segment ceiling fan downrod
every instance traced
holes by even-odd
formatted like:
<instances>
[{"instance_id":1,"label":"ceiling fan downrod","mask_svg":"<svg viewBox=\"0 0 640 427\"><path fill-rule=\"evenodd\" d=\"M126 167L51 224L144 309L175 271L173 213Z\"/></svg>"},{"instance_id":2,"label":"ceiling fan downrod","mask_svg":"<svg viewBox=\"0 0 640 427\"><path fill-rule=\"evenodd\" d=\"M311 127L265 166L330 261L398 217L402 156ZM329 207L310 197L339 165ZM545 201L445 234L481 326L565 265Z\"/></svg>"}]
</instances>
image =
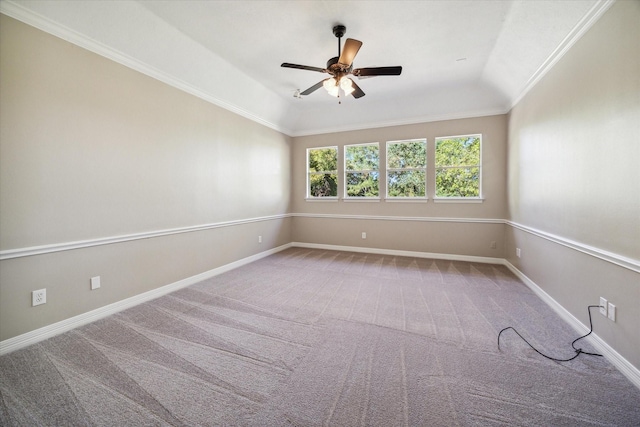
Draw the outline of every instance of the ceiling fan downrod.
<instances>
[{"instance_id":1,"label":"ceiling fan downrod","mask_svg":"<svg viewBox=\"0 0 640 427\"><path fill-rule=\"evenodd\" d=\"M343 25L337 25L333 27L333 33L338 39L338 57L340 57L341 53L341 37L344 36L344 35L346 31L346 27Z\"/></svg>"}]
</instances>

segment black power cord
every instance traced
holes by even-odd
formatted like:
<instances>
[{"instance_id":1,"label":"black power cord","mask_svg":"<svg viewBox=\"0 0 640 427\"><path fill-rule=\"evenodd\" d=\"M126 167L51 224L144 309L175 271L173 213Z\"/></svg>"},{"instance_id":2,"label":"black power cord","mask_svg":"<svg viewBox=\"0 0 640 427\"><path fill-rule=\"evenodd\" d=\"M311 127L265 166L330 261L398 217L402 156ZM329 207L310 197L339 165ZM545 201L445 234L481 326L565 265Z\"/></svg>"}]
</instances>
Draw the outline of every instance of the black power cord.
<instances>
[{"instance_id":1,"label":"black power cord","mask_svg":"<svg viewBox=\"0 0 640 427\"><path fill-rule=\"evenodd\" d=\"M498 349L500 349L500 337L503 332L509 329L511 329L534 350L534 351L548 359L559 362L567 362L572 360L576 358L581 354L592 356L603 356L600 354L587 352L582 350L581 348L576 348L574 344L578 341L590 335L593 331L592 319L591 314L591 308L599 308L599 305L591 305L587 307L589 316L590 329L588 333L574 340L571 344L576 353L574 356L568 359L560 359L548 356L544 354L538 350L525 339L515 328L511 327L507 327L501 330L498 335Z\"/></svg>"}]
</instances>

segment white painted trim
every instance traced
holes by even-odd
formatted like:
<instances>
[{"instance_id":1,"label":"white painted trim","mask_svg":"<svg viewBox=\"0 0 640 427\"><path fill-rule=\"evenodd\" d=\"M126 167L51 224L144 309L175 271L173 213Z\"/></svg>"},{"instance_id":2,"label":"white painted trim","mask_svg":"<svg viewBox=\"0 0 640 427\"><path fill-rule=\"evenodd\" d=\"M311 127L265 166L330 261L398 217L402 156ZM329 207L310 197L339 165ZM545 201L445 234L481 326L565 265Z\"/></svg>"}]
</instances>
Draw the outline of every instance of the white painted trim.
<instances>
[{"instance_id":1,"label":"white painted trim","mask_svg":"<svg viewBox=\"0 0 640 427\"><path fill-rule=\"evenodd\" d=\"M359 197L353 196L355 197L345 197L341 199L342 201L347 203L356 202L381 202L381 198L369 197Z\"/></svg>"},{"instance_id":2,"label":"white painted trim","mask_svg":"<svg viewBox=\"0 0 640 427\"><path fill-rule=\"evenodd\" d=\"M105 306L38 329L0 342L0 355L6 354L52 337L127 309L186 287L258 260L291 247L290 243L256 254L222 266L152 290Z\"/></svg>"},{"instance_id":3,"label":"white painted trim","mask_svg":"<svg viewBox=\"0 0 640 427\"><path fill-rule=\"evenodd\" d=\"M640 274L640 261L633 259L601 249L546 232L511 221L505 221L506 224L520 230L555 243L575 250L622 267L631 270Z\"/></svg>"},{"instance_id":4,"label":"white painted trim","mask_svg":"<svg viewBox=\"0 0 640 427\"><path fill-rule=\"evenodd\" d=\"M313 249L317 249L374 254L383 255L404 256L408 257L423 258L447 260L473 262L491 264L502 264L503 260L502 258L483 257L466 255L448 254L422 252L398 250L384 249L365 247L343 246L337 245L319 244L299 242L292 242L291 246Z\"/></svg>"},{"instance_id":5,"label":"white painted trim","mask_svg":"<svg viewBox=\"0 0 640 427\"><path fill-rule=\"evenodd\" d=\"M0 13L1 13L76 45L162 82L217 106L284 134L289 135L293 132L258 116L238 106L211 95L190 84L147 64L88 37L59 23L55 22L32 11L19 4L9 0L2 0L0 4Z\"/></svg>"},{"instance_id":6,"label":"white painted trim","mask_svg":"<svg viewBox=\"0 0 640 427\"><path fill-rule=\"evenodd\" d=\"M428 203L429 199L428 197L403 197L399 196L397 197L386 197L383 199L385 202L396 203Z\"/></svg>"},{"instance_id":7,"label":"white painted trim","mask_svg":"<svg viewBox=\"0 0 640 427\"><path fill-rule=\"evenodd\" d=\"M438 217L415 217L393 216L352 215L340 214L325 214L303 213L293 213L292 217L318 218L337 219L364 220L404 221L427 222L445 222L468 223L504 224L506 222L502 219L482 218L460 218Z\"/></svg>"},{"instance_id":8,"label":"white painted trim","mask_svg":"<svg viewBox=\"0 0 640 427\"><path fill-rule=\"evenodd\" d=\"M640 273L640 261L607 251L546 232L511 221L502 219L484 218L460 218L438 217L410 217L388 216L349 215L341 214L325 214L303 213L292 213L291 217L362 220L403 221L426 222L444 222L467 223L502 224L508 225L528 233L555 243L611 263L629 270Z\"/></svg>"},{"instance_id":9,"label":"white painted trim","mask_svg":"<svg viewBox=\"0 0 640 427\"><path fill-rule=\"evenodd\" d=\"M138 233L109 237L78 241L15 249L0 251L0 261L3 260L70 250L137 240L146 239L176 234L193 232L258 222L276 220L290 217L289 214L276 215L215 223L193 226Z\"/></svg>"},{"instance_id":10,"label":"white painted trim","mask_svg":"<svg viewBox=\"0 0 640 427\"><path fill-rule=\"evenodd\" d=\"M340 198L333 196L326 196L322 197L309 197L305 198L305 201L310 202L338 202Z\"/></svg>"},{"instance_id":11,"label":"white painted trim","mask_svg":"<svg viewBox=\"0 0 640 427\"><path fill-rule=\"evenodd\" d=\"M165 236L175 234L193 232L264 221L283 219L291 217L360 220L434 222L474 223L489 224L505 224L528 233L633 271L640 273L640 261L607 251L533 228L508 220L489 218L466 218L383 216L334 214L297 213L292 213L245 219L155 231L78 241L0 251L0 261L10 259L110 244ZM336 198L329 200L307 200L314 202L336 202ZM427 200L421 200L424 204Z\"/></svg>"},{"instance_id":12,"label":"white painted trim","mask_svg":"<svg viewBox=\"0 0 640 427\"><path fill-rule=\"evenodd\" d=\"M582 323L559 303L548 294L534 282L518 269L505 259L503 259L503 264L510 270L528 287L540 298L548 305L566 322L576 330L579 334L583 335L589 332L589 328ZM634 366L597 335L594 331L590 336L586 338L595 348L599 352L640 390L640 370Z\"/></svg>"},{"instance_id":13,"label":"white painted trim","mask_svg":"<svg viewBox=\"0 0 640 427\"><path fill-rule=\"evenodd\" d=\"M611 6L616 0L599 0L585 15L563 40L558 46L533 74L529 79L520 93L511 104L511 108L515 107L538 82L542 79L569 50L600 18Z\"/></svg>"},{"instance_id":14,"label":"white painted trim","mask_svg":"<svg viewBox=\"0 0 640 427\"><path fill-rule=\"evenodd\" d=\"M455 198L446 198L441 197L437 198L433 198L434 203L458 203L462 204L467 203L483 203L485 199L484 198L474 197L465 198L461 197Z\"/></svg>"}]
</instances>

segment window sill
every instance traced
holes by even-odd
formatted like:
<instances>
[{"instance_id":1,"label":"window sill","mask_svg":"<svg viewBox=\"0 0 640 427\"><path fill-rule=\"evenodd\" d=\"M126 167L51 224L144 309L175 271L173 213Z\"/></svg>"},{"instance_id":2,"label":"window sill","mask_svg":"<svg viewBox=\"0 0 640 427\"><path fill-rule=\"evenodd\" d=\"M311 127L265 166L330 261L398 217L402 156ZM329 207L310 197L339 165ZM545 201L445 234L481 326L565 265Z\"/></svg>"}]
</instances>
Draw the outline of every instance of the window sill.
<instances>
[{"instance_id":1,"label":"window sill","mask_svg":"<svg viewBox=\"0 0 640 427\"><path fill-rule=\"evenodd\" d=\"M311 198L307 197L306 199L305 197L305 201L310 202L338 202L339 199L336 197L315 197Z\"/></svg>"},{"instance_id":2,"label":"window sill","mask_svg":"<svg viewBox=\"0 0 640 427\"><path fill-rule=\"evenodd\" d=\"M348 198L343 198L342 201L345 202L379 202L382 200L379 198L375 198L367 197L369 198L361 197L350 197Z\"/></svg>"},{"instance_id":3,"label":"window sill","mask_svg":"<svg viewBox=\"0 0 640 427\"><path fill-rule=\"evenodd\" d=\"M485 198L473 197L475 198L468 197L470 198L435 198L433 199L434 203L483 203L484 199Z\"/></svg>"},{"instance_id":4,"label":"window sill","mask_svg":"<svg viewBox=\"0 0 640 427\"><path fill-rule=\"evenodd\" d=\"M386 197L388 198L384 198L385 202L398 203L426 203L428 202L428 198L424 197Z\"/></svg>"}]
</instances>

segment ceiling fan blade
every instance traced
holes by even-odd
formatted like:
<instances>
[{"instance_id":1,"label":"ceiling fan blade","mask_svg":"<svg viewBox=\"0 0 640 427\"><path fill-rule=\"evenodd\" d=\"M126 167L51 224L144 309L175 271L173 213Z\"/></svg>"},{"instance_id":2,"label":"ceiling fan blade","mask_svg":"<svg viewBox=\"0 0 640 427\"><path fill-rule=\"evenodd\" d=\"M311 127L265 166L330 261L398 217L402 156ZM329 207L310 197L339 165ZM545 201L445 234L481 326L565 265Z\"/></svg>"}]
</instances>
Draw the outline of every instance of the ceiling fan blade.
<instances>
[{"instance_id":1,"label":"ceiling fan blade","mask_svg":"<svg viewBox=\"0 0 640 427\"><path fill-rule=\"evenodd\" d=\"M287 63L283 63L282 62L281 67L288 68L300 69L304 70L315 71L325 73L327 72L327 70L322 68L295 64Z\"/></svg>"},{"instance_id":2,"label":"ceiling fan blade","mask_svg":"<svg viewBox=\"0 0 640 427\"><path fill-rule=\"evenodd\" d=\"M361 68L353 70L352 74L359 77L371 76L392 75L400 75L402 71L402 66L391 66L389 67L377 67Z\"/></svg>"},{"instance_id":3,"label":"ceiling fan blade","mask_svg":"<svg viewBox=\"0 0 640 427\"><path fill-rule=\"evenodd\" d=\"M308 95L312 93L323 86L324 81L328 80L329 79L325 79L312 86L299 94L302 95Z\"/></svg>"},{"instance_id":4,"label":"ceiling fan blade","mask_svg":"<svg viewBox=\"0 0 640 427\"><path fill-rule=\"evenodd\" d=\"M359 50L362 45L362 42L357 40L348 38L345 42L343 49L338 61L339 64L345 67L350 67L352 64L355 57Z\"/></svg>"},{"instance_id":5,"label":"ceiling fan blade","mask_svg":"<svg viewBox=\"0 0 640 427\"><path fill-rule=\"evenodd\" d=\"M366 95L365 94L359 86L358 86L353 79L351 84L354 89L353 93L352 91L352 96L357 99L362 97Z\"/></svg>"}]
</instances>

